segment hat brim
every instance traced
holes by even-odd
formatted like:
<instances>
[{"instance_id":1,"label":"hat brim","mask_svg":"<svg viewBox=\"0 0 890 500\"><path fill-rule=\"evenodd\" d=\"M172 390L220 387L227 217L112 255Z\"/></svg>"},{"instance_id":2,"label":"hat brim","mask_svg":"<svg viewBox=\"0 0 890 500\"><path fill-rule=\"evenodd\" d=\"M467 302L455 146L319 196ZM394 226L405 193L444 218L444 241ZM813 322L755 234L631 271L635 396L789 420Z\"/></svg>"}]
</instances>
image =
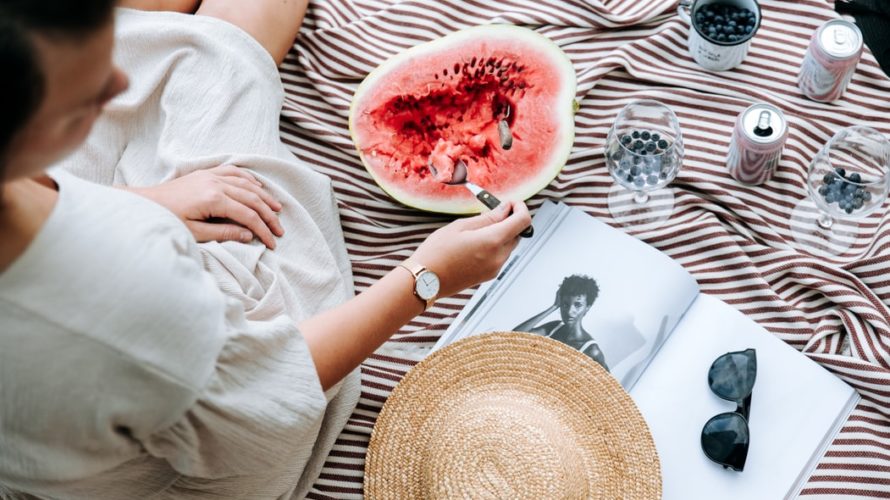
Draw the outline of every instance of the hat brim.
<instances>
[{"instance_id":1,"label":"hat brim","mask_svg":"<svg viewBox=\"0 0 890 500\"><path fill-rule=\"evenodd\" d=\"M592 359L559 342L531 334L512 332L498 332L466 338L434 353L413 368L392 392L377 419L368 449L365 470L365 497L375 499L432 498L551 498L656 499L662 497L660 463L649 429L631 398L611 375Z\"/></svg>"}]
</instances>

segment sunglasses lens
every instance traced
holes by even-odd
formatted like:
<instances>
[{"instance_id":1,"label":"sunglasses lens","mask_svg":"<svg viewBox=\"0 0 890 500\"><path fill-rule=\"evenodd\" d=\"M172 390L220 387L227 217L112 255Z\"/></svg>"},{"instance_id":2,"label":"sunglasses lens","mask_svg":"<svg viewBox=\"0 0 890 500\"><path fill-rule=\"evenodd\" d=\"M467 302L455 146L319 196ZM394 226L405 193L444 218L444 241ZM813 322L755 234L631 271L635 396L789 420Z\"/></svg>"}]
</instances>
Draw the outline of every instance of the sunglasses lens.
<instances>
[{"instance_id":1,"label":"sunglasses lens","mask_svg":"<svg viewBox=\"0 0 890 500\"><path fill-rule=\"evenodd\" d=\"M747 397L752 391L756 378L757 366L755 352L752 348L745 351L728 353L721 356L714 361L708 373L708 381L712 391L722 398L731 401L738 401Z\"/></svg>"},{"instance_id":2,"label":"sunglasses lens","mask_svg":"<svg viewBox=\"0 0 890 500\"><path fill-rule=\"evenodd\" d=\"M701 445L705 454L713 461L737 471L743 471L747 456L749 443L749 431L747 422L742 416L734 412L728 412L714 416L704 426L701 436Z\"/></svg>"}]
</instances>

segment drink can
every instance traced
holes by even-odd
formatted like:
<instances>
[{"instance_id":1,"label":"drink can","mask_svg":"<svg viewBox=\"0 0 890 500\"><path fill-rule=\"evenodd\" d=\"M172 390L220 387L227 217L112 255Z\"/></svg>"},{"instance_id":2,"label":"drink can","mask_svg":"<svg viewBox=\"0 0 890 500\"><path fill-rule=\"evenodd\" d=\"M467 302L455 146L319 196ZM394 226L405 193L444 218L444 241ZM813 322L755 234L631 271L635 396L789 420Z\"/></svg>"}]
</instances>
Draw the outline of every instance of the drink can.
<instances>
[{"instance_id":1,"label":"drink can","mask_svg":"<svg viewBox=\"0 0 890 500\"><path fill-rule=\"evenodd\" d=\"M863 51L863 39L861 31L855 24L845 20L838 19L826 22L813 34L802 65L798 85L802 93L811 100L822 102L831 102L840 99L852 78Z\"/></svg>"},{"instance_id":2,"label":"drink can","mask_svg":"<svg viewBox=\"0 0 890 500\"><path fill-rule=\"evenodd\" d=\"M787 122L780 108L764 103L759 103L751 106L738 115L731 139L727 161L727 166L732 177L744 184L761 184L769 180L777 168L787 136Z\"/></svg>"}]
</instances>

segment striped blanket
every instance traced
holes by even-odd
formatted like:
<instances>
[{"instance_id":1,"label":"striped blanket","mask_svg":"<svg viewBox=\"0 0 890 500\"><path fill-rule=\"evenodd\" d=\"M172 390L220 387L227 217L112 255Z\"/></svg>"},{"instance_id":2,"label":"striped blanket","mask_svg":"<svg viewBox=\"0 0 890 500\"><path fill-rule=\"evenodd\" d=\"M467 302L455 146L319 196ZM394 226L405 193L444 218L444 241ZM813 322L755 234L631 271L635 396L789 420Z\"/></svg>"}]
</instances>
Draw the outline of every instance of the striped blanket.
<instances>
[{"instance_id":1,"label":"striped blanket","mask_svg":"<svg viewBox=\"0 0 890 500\"><path fill-rule=\"evenodd\" d=\"M675 183L677 208L667 226L635 235L680 262L698 281L703 291L724 300L858 389L864 398L828 451L802 493L807 496L890 498L890 263L886 258L890 234L887 216L874 217L875 243L861 259L837 260L815 258L797 249L788 227L794 204L806 196L805 177L809 160L839 127L866 124L890 135L890 82L867 50L843 101L829 106L803 99L796 86L796 76L811 34L823 22L837 16L828 0L763 1L763 24L742 67L729 72L711 74L695 65L686 49L687 26L676 14L676 0L320 0L313 1L296 47L281 69L287 96L282 116L281 135L297 156L333 179L358 291L364 289L407 256L433 230L448 222L448 218L407 208L393 201L375 184L359 162L346 125L352 93L365 76L388 57L404 49L475 24L508 23L532 27L561 46L576 66L578 84L575 146L561 175L528 203L533 210L548 198L571 204L608 223L607 193L612 183L604 162L603 147L608 129L619 110L632 99L653 98L672 106L681 121L687 151L683 168ZM423 357L470 297L470 291L440 302L404 328L363 365L363 398L330 456L310 498L361 498L365 451L375 419L388 394L406 371ZM733 182L723 164L736 114L756 100L783 108L791 127L783 158L773 181L756 188Z\"/></svg>"}]
</instances>

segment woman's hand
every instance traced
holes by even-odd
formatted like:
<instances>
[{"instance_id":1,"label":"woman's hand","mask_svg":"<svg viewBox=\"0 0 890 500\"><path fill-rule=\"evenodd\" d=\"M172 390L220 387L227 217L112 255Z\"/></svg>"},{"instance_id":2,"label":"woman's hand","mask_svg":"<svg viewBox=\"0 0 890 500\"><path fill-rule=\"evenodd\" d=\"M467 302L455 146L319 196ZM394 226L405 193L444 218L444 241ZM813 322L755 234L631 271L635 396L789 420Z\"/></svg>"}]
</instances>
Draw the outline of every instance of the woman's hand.
<instances>
[{"instance_id":1,"label":"woman's hand","mask_svg":"<svg viewBox=\"0 0 890 500\"><path fill-rule=\"evenodd\" d=\"M264 190L261 183L250 173L234 165L224 165L194 172L157 186L137 188L129 187L123 188L160 204L182 219L198 241L237 241L248 242L257 236L270 250L275 248L275 236L281 236L285 233L276 214L282 209L282 205Z\"/></svg>"},{"instance_id":2,"label":"woman's hand","mask_svg":"<svg viewBox=\"0 0 890 500\"><path fill-rule=\"evenodd\" d=\"M532 221L525 203L505 201L494 210L473 217L457 220L434 232L418 247L412 258L438 275L440 279L440 296L445 297L494 278L518 242L518 236Z\"/></svg>"}]
</instances>

